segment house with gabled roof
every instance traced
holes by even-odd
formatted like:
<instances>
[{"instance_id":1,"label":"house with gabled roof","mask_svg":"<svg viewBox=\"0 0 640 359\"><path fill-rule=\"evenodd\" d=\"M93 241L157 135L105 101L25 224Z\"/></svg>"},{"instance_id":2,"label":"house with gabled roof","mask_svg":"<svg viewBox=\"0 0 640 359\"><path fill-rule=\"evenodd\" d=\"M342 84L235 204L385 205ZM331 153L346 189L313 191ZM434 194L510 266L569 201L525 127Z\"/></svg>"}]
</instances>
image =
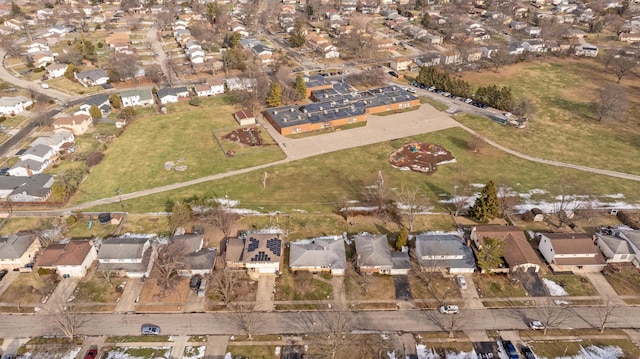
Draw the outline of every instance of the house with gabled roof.
<instances>
[{"instance_id":1,"label":"house with gabled roof","mask_svg":"<svg viewBox=\"0 0 640 359\"><path fill-rule=\"evenodd\" d=\"M48 146L53 149L54 153L58 154L57 153L61 152L61 149L64 144L69 142L73 142L76 140L72 132L66 131L62 131L56 132L48 136L39 137L34 140L31 145L34 146L39 145L43 145Z\"/></svg>"},{"instance_id":2,"label":"house with gabled roof","mask_svg":"<svg viewBox=\"0 0 640 359\"><path fill-rule=\"evenodd\" d=\"M102 69L93 69L88 71L78 72L73 75L78 81L80 83L85 87L98 86L102 85L107 84L110 79L107 73Z\"/></svg>"},{"instance_id":3,"label":"house with gabled roof","mask_svg":"<svg viewBox=\"0 0 640 359\"><path fill-rule=\"evenodd\" d=\"M215 265L216 257L217 252L215 248L204 248L204 234L183 234L181 235L174 235L171 239L172 242L180 243L184 251L184 268L178 270L179 274L183 276L190 276L198 274L202 275L206 275L211 273Z\"/></svg>"},{"instance_id":4,"label":"house with gabled roof","mask_svg":"<svg viewBox=\"0 0 640 359\"><path fill-rule=\"evenodd\" d=\"M23 232L18 232L6 237L0 237L0 269L12 270L22 268L34 261L37 253L41 247L39 238L35 233Z\"/></svg>"},{"instance_id":5,"label":"house with gabled roof","mask_svg":"<svg viewBox=\"0 0 640 359\"><path fill-rule=\"evenodd\" d=\"M94 95L87 98L84 103L79 106L79 110L74 113L74 115L84 114L86 115L90 115L90 108L94 105L98 107L102 113L103 117L108 115L111 111L111 105L108 96L105 94L97 94L99 95Z\"/></svg>"},{"instance_id":6,"label":"house with gabled roof","mask_svg":"<svg viewBox=\"0 0 640 359\"><path fill-rule=\"evenodd\" d=\"M570 271L575 273L586 272L598 272L602 270L606 264L605 259L592 237L584 233L541 233L538 248L540 252L553 271Z\"/></svg>"},{"instance_id":7,"label":"house with gabled roof","mask_svg":"<svg viewBox=\"0 0 640 359\"><path fill-rule=\"evenodd\" d=\"M144 276L148 277L155 260L155 254L149 238L143 237L114 237L103 240L100 245L97 258L99 262L98 271L110 271L117 272L121 275L133 278L140 278Z\"/></svg>"},{"instance_id":8,"label":"house with gabled roof","mask_svg":"<svg viewBox=\"0 0 640 359\"><path fill-rule=\"evenodd\" d=\"M120 93L121 100L123 107L131 106L133 107L142 106L144 107L153 105L154 103L153 95L150 89L133 89L131 90L127 90Z\"/></svg>"},{"instance_id":9,"label":"house with gabled roof","mask_svg":"<svg viewBox=\"0 0 640 359\"><path fill-rule=\"evenodd\" d=\"M250 110L246 109L242 109L234 113L234 117L238 123L242 126L256 125L256 120L255 116Z\"/></svg>"},{"instance_id":10,"label":"house with gabled roof","mask_svg":"<svg viewBox=\"0 0 640 359\"><path fill-rule=\"evenodd\" d=\"M0 199L15 202L42 202L47 200L51 193L51 186L53 185L54 179L52 175L39 173L41 174L25 175L20 175L0 176Z\"/></svg>"},{"instance_id":11,"label":"house with gabled roof","mask_svg":"<svg viewBox=\"0 0 640 359\"><path fill-rule=\"evenodd\" d=\"M64 76L68 67L68 64L58 63L54 63L46 67L46 69L47 73L50 79L52 79Z\"/></svg>"},{"instance_id":12,"label":"house with gabled roof","mask_svg":"<svg viewBox=\"0 0 640 359\"><path fill-rule=\"evenodd\" d=\"M30 159L21 160L15 164L7 171L10 176L18 176L27 177L42 173L48 166L48 162L42 161L38 161Z\"/></svg>"},{"instance_id":13,"label":"house with gabled roof","mask_svg":"<svg viewBox=\"0 0 640 359\"><path fill-rule=\"evenodd\" d=\"M492 238L500 240L504 242L504 261L507 267L494 270L494 272L501 272L533 269L537 273L542 263L537 254L528 241L524 233L518 226L485 225L472 227L470 238L474 243L477 249L481 249L484 242L487 238Z\"/></svg>"},{"instance_id":14,"label":"house with gabled roof","mask_svg":"<svg viewBox=\"0 0 640 359\"><path fill-rule=\"evenodd\" d=\"M342 236L332 236L328 237L322 237L299 241L294 242L290 242L289 265L292 271L306 271L314 273L325 272L335 275L344 275L346 264L346 258L345 245Z\"/></svg>"},{"instance_id":15,"label":"house with gabled roof","mask_svg":"<svg viewBox=\"0 0 640 359\"><path fill-rule=\"evenodd\" d=\"M43 162L48 162L55 154L54 149L47 145L41 144L37 144L28 148L25 152L20 155L20 159L23 160L31 159L31 160Z\"/></svg>"},{"instance_id":16,"label":"house with gabled roof","mask_svg":"<svg viewBox=\"0 0 640 359\"><path fill-rule=\"evenodd\" d=\"M64 243L54 244L44 249L38 257L34 267L56 270L59 275L73 277L84 277L88 269L97 257L97 252L92 240L71 240Z\"/></svg>"},{"instance_id":17,"label":"house with gabled roof","mask_svg":"<svg viewBox=\"0 0 640 359\"><path fill-rule=\"evenodd\" d=\"M178 102L180 98L189 98L189 91L187 87L178 87L176 88L163 88L157 91L157 95L159 100L161 104L176 103Z\"/></svg>"},{"instance_id":18,"label":"house with gabled roof","mask_svg":"<svg viewBox=\"0 0 640 359\"><path fill-rule=\"evenodd\" d=\"M248 272L259 273L279 273L283 255L283 233L280 231L268 231L245 232L239 237L227 238L225 260L227 267L233 269L247 269Z\"/></svg>"},{"instance_id":19,"label":"house with gabled roof","mask_svg":"<svg viewBox=\"0 0 640 359\"><path fill-rule=\"evenodd\" d=\"M79 115L59 117L54 120L52 124L54 131L70 131L76 136L84 134L93 124L93 120L90 115L84 114L77 114Z\"/></svg>"},{"instance_id":20,"label":"house with gabled roof","mask_svg":"<svg viewBox=\"0 0 640 359\"><path fill-rule=\"evenodd\" d=\"M402 253L396 252L392 255L386 234L378 234L360 233L353 237L355 245L357 258L356 263L359 271L363 273L375 273L388 275L407 274L409 269L409 260L408 253Z\"/></svg>"},{"instance_id":21,"label":"house with gabled roof","mask_svg":"<svg viewBox=\"0 0 640 359\"><path fill-rule=\"evenodd\" d=\"M4 96L0 98L0 114L9 115L14 115L19 113L25 110L29 106L33 105L33 101L31 99L24 96L16 96L14 97Z\"/></svg>"},{"instance_id":22,"label":"house with gabled roof","mask_svg":"<svg viewBox=\"0 0 640 359\"><path fill-rule=\"evenodd\" d=\"M640 269L640 230L633 230L626 228L606 228L595 234L596 239L596 243L606 259L607 263L621 263L630 262Z\"/></svg>"},{"instance_id":23,"label":"house with gabled roof","mask_svg":"<svg viewBox=\"0 0 640 359\"><path fill-rule=\"evenodd\" d=\"M425 234L420 234L415 236L415 245L416 257L423 271L440 271L450 273L473 273L476 269L476 265L472 249L466 245L465 241L457 235L451 234L439 234L435 235Z\"/></svg>"}]
</instances>

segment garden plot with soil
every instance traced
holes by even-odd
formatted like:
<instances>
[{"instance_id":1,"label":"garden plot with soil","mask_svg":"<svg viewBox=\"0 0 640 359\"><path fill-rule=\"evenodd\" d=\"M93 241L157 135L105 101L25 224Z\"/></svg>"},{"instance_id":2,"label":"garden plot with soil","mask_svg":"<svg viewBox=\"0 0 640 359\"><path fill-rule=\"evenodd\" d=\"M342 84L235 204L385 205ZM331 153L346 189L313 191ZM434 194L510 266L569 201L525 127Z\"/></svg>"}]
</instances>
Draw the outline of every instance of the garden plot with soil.
<instances>
[{"instance_id":1,"label":"garden plot with soil","mask_svg":"<svg viewBox=\"0 0 640 359\"><path fill-rule=\"evenodd\" d=\"M456 160L450 152L440 145L429 143L412 142L403 146L394 152L389 157L389 161L391 165L402 170L409 170L429 174L435 172L438 165L456 162Z\"/></svg>"}]
</instances>

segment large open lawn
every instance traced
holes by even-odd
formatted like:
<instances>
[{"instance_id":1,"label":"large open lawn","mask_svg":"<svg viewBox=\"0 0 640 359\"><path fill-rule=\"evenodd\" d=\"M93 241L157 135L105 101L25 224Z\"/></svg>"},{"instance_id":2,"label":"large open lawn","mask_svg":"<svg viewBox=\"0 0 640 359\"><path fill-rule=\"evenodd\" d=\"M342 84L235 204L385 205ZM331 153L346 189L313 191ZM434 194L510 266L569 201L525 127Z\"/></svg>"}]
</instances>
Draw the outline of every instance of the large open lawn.
<instances>
[{"instance_id":1,"label":"large open lawn","mask_svg":"<svg viewBox=\"0 0 640 359\"><path fill-rule=\"evenodd\" d=\"M232 115L234 109L227 96L203 99L202 107L194 107L185 102L169 107L169 113L165 115L154 113L142 115L135 120L105 153L105 159L94 168L75 196L72 201L78 203L98 198L114 196L119 190L125 193L187 180L282 159L285 155L275 146L254 147L228 159L215 140L213 134L220 129L237 127ZM168 161L189 167L183 172L165 170L163 166ZM142 211L152 210L150 206Z\"/></svg>"},{"instance_id":2,"label":"large open lawn","mask_svg":"<svg viewBox=\"0 0 640 359\"><path fill-rule=\"evenodd\" d=\"M616 81L615 76L606 72L603 65L593 60L558 59L548 58L540 62L529 62L512 65L501 69L496 73L492 70L464 73L462 77L474 86L495 84L501 86L506 85L510 86L516 98L528 97L534 101L538 110L525 129L516 129L511 126L504 126L485 120L466 115L457 116L458 120L489 138L515 150L538 157L606 169L636 174L640 174L640 162L636 161L640 154L640 130L637 119L637 111L640 106L640 77L633 75L623 78L621 85L627 93L629 101L629 109L624 120L599 123L591 103L596 100L598 89Z\"/></svg>"},{"instance_id":3,"label":"large open lawn","mask_svg":"<svg viewBox=\"0 0 640 359\"><path fill-rule=\"evenodd\" d=\"M351 150L335 152L240 175L159 194L143 197L124 202L129 212L149 212L166 210L166 203L199 195L223 197L227 194L231 199L240 200L239 207L249 208L263 212L275 211L288 212L332 212L341 200L363 201L363 188L376 180L378 171L382 171L389 188L400 189L402 185L418 187L431 201L432 211L441 212L446 210L446 205L437 201L447 198L451 192L455 177L467 177L471 183L485 183L493 178L498 184L507 183L517 191L523 193L536 189L545 189L572 178L579 178L586 183L594 194L624 193L626 201L637 201L640 196L640 183L534 163L511 156L488 146L481 149L480 153L471 152L467 145L472 136L461 129L454 128L413 137L380 143ZM439 166L436 173L429 175L395 169L388 163L388 155L409 141L432 142L442 145L456 157L457 163ZM112 196L117 185L138 188L146 184L169 181L169 177L186 176L190 173L168 173L161 169L140 168L141 172L154 172L159 178L150 178L137 174L133 177L126 177L128 183L120 182L121 176L107 175L107 169L123 173L109 153L105 162L98 167L81 190L83 199L88 197L89 188L105 196ZM265 189L262 182L263 172L268 172L268 177ZM136 162L132 161L121 166L136 167ZM161 167L162 162L159 158L154 166ZM97 186L101 184L108 184L108 190ZM127 158L123 153L114 158ZM117 204L108 208L117 209Z\"/></svg>"}]
</instances>

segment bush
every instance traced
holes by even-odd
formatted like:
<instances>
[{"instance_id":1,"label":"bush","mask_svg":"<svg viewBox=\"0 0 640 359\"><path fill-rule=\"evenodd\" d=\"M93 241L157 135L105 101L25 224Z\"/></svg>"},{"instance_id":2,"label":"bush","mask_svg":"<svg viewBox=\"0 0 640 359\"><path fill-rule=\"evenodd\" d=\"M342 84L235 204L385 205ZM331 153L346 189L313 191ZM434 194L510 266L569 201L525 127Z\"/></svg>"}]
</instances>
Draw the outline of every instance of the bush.
<instances>
[{"instance_id":1,"label":"bush","mask_svg":"<svg viewBox=\"0 0 640 359\"><path fill-rule=\"evenodd\" d=\"M189 100L189 104L192 106L196 106L196 107L200 106L201 102L200 98L198 97L194 97Z\"/></svg>"},{"instance_id":2,"label":"bush","mask_svg":"<svg viewBox=\"0 0 640 359\"><path fill-rule=\"evenodd\" d=\"M45 70L41 67L36 67L38 68L34 68L33 71L35 73L39 73L44 71Z\"/></svg>"},{"instance_id":3,"label":"bush","mask_svg":"<svg viewBox=\"0 0 640 359\"><path fill-rule=\"evenodd\" d=\"M96 165L103 159L104 155L102 152L92 152L87 155L87 156L85 160L87 167L90 168Z\"/></svg>"},{"instance_id":4,"label":"bush","mask_svg":"<svg viewBox=\"0 0 640 359\"><path fill-rule=\"evenodd\" d=\"M71 227L72 226L77 223L77 220L75 216L72 215L67 218L67 226Z\"/></svg>"},{"instance_id":5,"label":"bush","mask_svg":"<svg viewBox=\"0 0 640 359\"><path fill-rule=\"evenodd\" d=\"M39 268L37 271L38 275L42 276L51 275L52 273L52 269L43 268Z\"/></svg>"}]
</instances>

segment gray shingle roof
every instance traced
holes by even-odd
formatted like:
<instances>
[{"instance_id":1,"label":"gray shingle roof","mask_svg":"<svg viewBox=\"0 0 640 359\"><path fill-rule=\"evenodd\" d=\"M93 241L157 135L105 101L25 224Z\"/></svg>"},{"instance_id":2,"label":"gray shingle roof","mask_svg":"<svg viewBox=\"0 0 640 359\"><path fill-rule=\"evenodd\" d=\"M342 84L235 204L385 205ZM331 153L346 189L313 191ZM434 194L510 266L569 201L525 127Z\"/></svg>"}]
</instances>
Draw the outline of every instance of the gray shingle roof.
<instances>
[{"instance_id":1,"label":"gray shingle roof","mask_svg":"<svg viewBox=\"0 0 640 359\"><path fill-rule=\"evenodd\" d=\"M36 234L30 233L17 233L11 235L8 237L0 238L0 259L16 259L20 258L37 238Z\"/></svg>"},{"instance_id":2,"label":"gray shingle roof","mask_svg":"<svg viewBox=\"0 0 640 359\"><path fill-rule=\"evenodd\" d=\"M149 240L148 238L108 238L102 242L98 255L98 259L142 259L144 246Z\"/></svg>"},{"instance_id":3,"label":"gray shingle roof","mask_svg":"<svg viewBox=\"0 0 640 359\"><path fill-rule=\"evenodd\" d=\"M357 234L353 239L355 243L357 258L358 258L357 262L358 266L370 267L383 266L392 266L391 253L386 235L382 234Z\"/></svg>"},{"instance_id":4,"label":"gray shingle roof","mask_svg":"<svg viewBox=\"0 0 640 359\"><path fill-rule=\"evenodd\" d=\"M475 261L471 247L466 246L463 240L457 236L453 235L416 235L416 250L417 256L422 267L427 268L476 268Z\"/></svg>"},{"instance_id":5,"label":"gray shingle roof","mask_svg":"<svg viewBox=\"0 0 640 359\"><path fill-rule=\"evenodd\" d=\"M344 242L341 238L337 239L331 238L319 238L303 243L290 242L290 258L289 265L291 268L302 267L328 267L332 269L345 269L346 262L346 258Z\"/></svg>"}]
</instances>

